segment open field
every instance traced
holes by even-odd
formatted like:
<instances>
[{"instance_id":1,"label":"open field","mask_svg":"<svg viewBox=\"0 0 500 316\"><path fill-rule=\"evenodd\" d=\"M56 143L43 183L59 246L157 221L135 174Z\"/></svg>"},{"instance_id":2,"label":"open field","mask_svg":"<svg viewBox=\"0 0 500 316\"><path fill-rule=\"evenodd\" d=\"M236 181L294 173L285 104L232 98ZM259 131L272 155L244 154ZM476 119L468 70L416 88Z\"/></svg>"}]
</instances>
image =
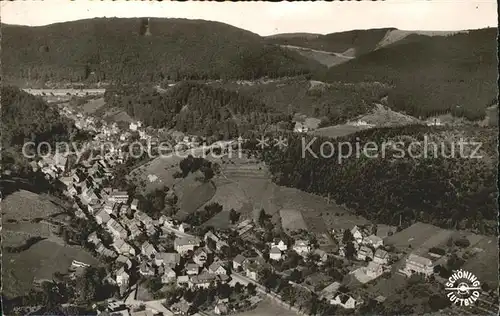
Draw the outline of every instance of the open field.
<instances>
[{"instance_id":1,"label":"open field","mask_svg":"<svg viewBox=\"0 0 500 316\"><path fill-rule=\"evenodd\" d=\"M83 112L88 113L86 114L91 114L95 112L99 109L105 105L105 103L104 98L97 98L99 99L94 99L90 100L82 106Z\"/></svg>"},{"instance_id":2,"label":"open field","mask_svg":"<svg viewBox=\"0 0 500 316\"><path fill-rule=\"evenodd\" d=\"M277 303L270 300L271 299L266 299L259 303L255 309L249 311L233 314L236 316L287 316L298 315L290 310L282 306Z\"/></svg>"},{"instance_id":3,"label":"open field","mask_svg":"<svg viewBox=\"0 0 500 316\"><path fill-rule=\"evenodd\" d=\"M18 253L9 253L5 252L3 255L3 291L7 296L12 297L24 294L32 287L35 280L42 279L52 279L54 272L67 273L72 261L77 260L91 265L95 265L99 262L85 251L80 248L71 246L63 246L47 240L43 240L35 244L25 251Z\"/></svg>"},{"instance_id":4,"label":"open field","mask_svg":"<svg viewBox=\"0 0 500 316\"><path fill-rule=\"evenodd\" d=\"M135 169L129 174L128 179L137 184L142 181L146 184L142 192L146 193L165 186L172 188L174 184L180 181L180 179L176 179L172 176L179 170L179 163L183 158L174 155L167 157L158 157L143 165ZM157 177L154 181L150 181L150 175L153 175Z\"/></svg>"},{"instance_id":5,"label":"open field","mask_svg":"<svg viewBox=\"0 0 500 316\"><path fill-rule=\"evenodd\" d=\"M408 251L425 253L430 248L438 246L445 242L453 235L453 231L447 230L428 224L419 222L385 239L385 244L391 244L399 250L404 252ZM411 245L411 249L409 249L409 245Z\"/></svg>"},{"instance_id":6,"label":"open field","mask_svg":"<svg viewBox=\"0 0 500 316\"><path fill-rule=\"evenodd\" d=\"M475 274L482 283L488 283L491 288L497 287L499 274L498 267L499 258L498 257L498 240L494 237L485 237L480 241L470 247L483 250L467 260L463 267L463 269L472 273Z\"/></svg>"},{"instance_id":7,"label":"open field","mask_svg":"<svg viewBox=\"0 0 500 316\"><path fill-rule=\"evenodd\" d=\"M365 129L367 129L370 127L362 126L356 126L345 124L340 124L342 125L338 125L320 128L319 128L309 133L317 136L330 137L332 138L346 136L350 134L352 134Z\"/></svg>"},{"instance_id":8,"label":"open field","mask_svg":"<svg viewBox=\"0 0 500 316\"><path fill-rule=\"evenodd\" d=\"M291 231L305 230L309 230L308 229L306 222L305 222L301 211L294 209L281 209L280 212L281 221L283 229Z\"/></svg>"},{"instance_id":9,"label":"open field","mask_svg":"<svg viewBox=\"0 0 500 316\"><path fill-rule=\"evenodd\" d=\"M43 196L38 194L23 190L21 190L11 194L4 199L1 204L2 218L3 223L7 223L11 220L21 221L24 220L28 221L39 218L45 218L65 211Z\"/></svg>"},{"instance_id":10,"label":"open field","mask_svg":"<svg viewBox=\"0 0 500 316\"><path fill-rule=\"evenodd\" d=\"M174 190L177 192L183 192L179 199L179 205L180 209L175 216L177 220L183 220L190 214L194 212L201 207L214 196L216 189L215 185L209 181L205 183L195 183L193 187L192 187L187 190L178 190L175 186Z\"/></svg>"}]
</instances>

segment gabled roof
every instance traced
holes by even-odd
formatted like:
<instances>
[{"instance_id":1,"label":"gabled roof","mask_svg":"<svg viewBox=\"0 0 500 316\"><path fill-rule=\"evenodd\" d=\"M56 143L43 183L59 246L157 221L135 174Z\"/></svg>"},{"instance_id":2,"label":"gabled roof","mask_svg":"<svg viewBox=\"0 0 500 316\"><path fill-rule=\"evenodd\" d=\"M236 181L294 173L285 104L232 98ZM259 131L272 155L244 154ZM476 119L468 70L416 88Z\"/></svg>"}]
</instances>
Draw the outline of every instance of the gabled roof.
<instances>
[{"instance_id":1,"label":"gabled roof","mask_svg":"<svg viewBox=\"0 0 500 316\"><path fill-rule=\"evenodd\" d=\"M218 271L216 270L220 268L218 267L221 267L225 269L223 266L222 262L218 261L217 262L213 262L209 267L209 270L212 271Z\"/></svg>"},{"instance_id":2,"label":"gabled roof","mask_svg":"<svg viewBox=\"0 0 500 316\"><path fill-rule=\"evenodd\" d=\"M243 262L247 259L242 255L240 254L236 256L233 260L233 262L235 262L239 264L243 264Z\"/></svg>"},{"instance_id":3,"label":"gabled roof","mask_svg":"<svg viewBox=\"0 0 500 316\"><path fill-rule=\"evenodd\" d=\"M276 247L272 247L270 250L270 254L281 254L281 250L280 249Z\"/></svg>"},{"instance_id":4,"label":"gabled roof","mask_svg":"<svg viewBox=\"0 0 500 316\"><path fill-rule=\"evenodd\" d=\"M384 259L388 257L388 252L382 249L377 249L375 253L375 257L377 257L381 259Z\"/></svg>"}]
</instances>

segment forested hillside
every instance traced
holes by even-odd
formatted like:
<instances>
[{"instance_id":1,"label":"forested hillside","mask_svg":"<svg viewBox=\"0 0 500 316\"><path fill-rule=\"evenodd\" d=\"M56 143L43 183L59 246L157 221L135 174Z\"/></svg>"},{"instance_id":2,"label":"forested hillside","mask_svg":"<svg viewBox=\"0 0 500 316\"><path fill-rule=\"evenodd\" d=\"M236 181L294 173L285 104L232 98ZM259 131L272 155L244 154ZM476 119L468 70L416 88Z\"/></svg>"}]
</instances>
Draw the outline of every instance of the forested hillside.
<instances>
[{"instance_id":1,"label":"forested hillside","mask_svg":"<svg viewBox=\"0 0 500 316\"><path fill-rule=\"evenodd\" d=\"M2 56L4 76L10 81L23 84L32 83L83 81L84 82L119 81L129 82L190 79L225 78L256 78L264 76L272 77L310 73L312 69L320 66L295 53L280 48L274 45L266 45L261 37L250 32L221 23L198 20L152 18L149 22L149 33L147 33L147 19L96 18L36 27L2 25Z\"/></svg>"},{"instance_id":2,"label":"forested hillside","mask_svg":"<svg viewBox=\"0 0 500 316\"><path fill-rule=\"evenodd\" d=\"M269 165L275 181L279 184L292 187L330 197L340 204L345 204L358 214L376 222L398 225L401 218L404 227L416 221L421 221L448 228L468 228L483 233L495 233L497 217L497 149L496 130L488 129L455 130L415 125L398 128L386 128L366 130L346 137L335 139L317 139L310 148L318 157L317 159L306 150L304 159L302 155L302 140L297 137L291 140L286 150L280 151L275 148L264 153L265 160ZM419 141L422 146L413 146L414 157L422 153L424 135L428 135L428 143L447 144L445 153L450 157L450 143L455 142L456 158L444 158L438 146L438 158L431 158L435 156L433 146L428 150L428 158L412 158L407 154L402 158L399 150L388 147L384 158L380 150L370 154L378 153L378 157L372 158L362 154L356 157L355 144L359 137L361 150L367 141L375 142L381 148L383 142L403 142L399 148L407 149L410 142ZM458 143L462 137L467 141L483 142L482 148L477 154L484 158L461 158ZM353 154L339 164L337 159L340 142L348 142L352 144ZM331 141L335 150L332 158L321 158L320 147L323 141ZM470 155L476 146L464 146L464 153ZM325 156L330 152L330 146L324 146ZM343 145L342 153L347 154L347 146ZM304 144L310 143L308 138Z\"/></svg>"},{"instance_id":3,"label":"forested hillside","mask_svg":"<svg viewBox=\"0 0 500 316\"><path fill-rule=\"evenodd\" d=\"M417 35L411 35L398 42L329 69L324 80L328 82L380 82L390 84L395 86L389 94L389 104L392 108L414 116L430 116L450 112L457 116L464 116L472 120L481 119L485 114L485 109L497 95L497 29L491 29L474 30L464 34L459 34L443 37L432 37Z\"/></svg>"},{"instance_id":4,"label":"forested hillside","mask_svg":"<svg viewBox=\"0 0 500 316\"><path fill-rule=\"evenodd\" d=\"M377 102L388 93L390 87L379 83L368 83L346 84L342 83L324 84L320 82L311 81L303 77L289 78L267 83L256 83L251 85L239 84L235 82L231 82L213 83L214 86L220 86L232 90L249 97L255 98L270 107L287 114L301 113L312 117L321 118L324 125L331 125L345 123L346 121L368 112L373 108L373 102Z\"/></svg>"},{"instance_id":5,"label":"forested hillside","mask_svg":"<svg viewBox=\"0 0 500 316\"><path fill-rule=\"evenodd\" d=\"M25 141L32 141L37 144L43 141L51 143L62 140L67 140L71 131L73 130L73 123L65 118L60 116L56 109L51 108L47 103L40 98L29 94L15 87L9 86L1 86L2 122L1 128L2 130L2 144L3 148L7 148L11 146L18 146L23 145Z\"/></svg>"},{"instance_id":6,"label":"forested hillside","mask_svg":"<svg viewBox=\"0 0 500 316\"><path fill-rule=\"evenodd\" d=\"M356 30L350 31L327 34L325 35L301 33L291 34L279 34L266 37L266 41L270 43L284 45L289 45L302 47L331 52L342 53L349 51L345 54L352 56L360 56L374 50L377 45L392 28L382 28L380 29Z\"/></svg>"},{"instance_id":7,"label":"forested hillside","mask_svg":"<svg viewBox=\"0 0 500 316\"><path fill-rule=\"evenodd\" d=\"M157 128L175 128L180 131L222 138L236 137L263 124L274 124L281 121L290 122L290 117L281 113L250 97L244 96L235 92L199 83L183 82L174 86L164 93L160 93L152 89L144 88L117 86L106 89L105 98L109 106L122 108L130 115L150 126Z\"/></svg>"}]
</instances>

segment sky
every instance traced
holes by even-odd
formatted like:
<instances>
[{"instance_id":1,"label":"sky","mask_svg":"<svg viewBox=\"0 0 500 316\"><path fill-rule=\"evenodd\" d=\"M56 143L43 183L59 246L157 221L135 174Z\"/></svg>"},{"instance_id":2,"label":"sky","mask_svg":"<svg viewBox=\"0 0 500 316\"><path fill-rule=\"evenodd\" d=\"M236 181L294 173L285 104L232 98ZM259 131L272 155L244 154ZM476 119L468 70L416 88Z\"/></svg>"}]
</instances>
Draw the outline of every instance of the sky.
<instances>
[{"instance_id":1,"label":"sky","mask_svg":"<svg viewBox=\"0 0 500 316\"><path fill-rule=\"evenodd\" d=\"M284 2L276 3L256 2L226 3L212 2L180 2L100 1L78 0L74 1L64 0L55 0L35 1L25 1L1 2L1 23L28 25L35 26L95 17L169 17L210 20L222 22L263 35L297 32L319 33L323 34L358 29L393 27L404 30L442 30L449 31L493 27L497 25L497 0L432 0L401 0L346 2Z\"/></svg>"}]
</instances>

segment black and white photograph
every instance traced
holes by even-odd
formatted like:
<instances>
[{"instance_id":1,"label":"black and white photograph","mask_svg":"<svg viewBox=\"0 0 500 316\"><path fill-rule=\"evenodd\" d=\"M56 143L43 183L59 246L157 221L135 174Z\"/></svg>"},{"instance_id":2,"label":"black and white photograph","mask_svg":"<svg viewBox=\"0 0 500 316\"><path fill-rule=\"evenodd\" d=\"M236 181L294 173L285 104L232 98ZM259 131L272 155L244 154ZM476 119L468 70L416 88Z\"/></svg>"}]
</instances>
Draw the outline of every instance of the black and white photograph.
<instances>
[{"instance_id":1,"label":"black and white photograph","mask_svg":"<svg viewBox=\"0 0 500 316\"><path fill-rule=\"evenodd\" d=\"M1 76L0 161L1 315L203 316L470 315L499 315L498 110L498 5L496 0L425 0L274 2L32 0L0 2L0 72Z\"/></svg>"}]
</instances>

